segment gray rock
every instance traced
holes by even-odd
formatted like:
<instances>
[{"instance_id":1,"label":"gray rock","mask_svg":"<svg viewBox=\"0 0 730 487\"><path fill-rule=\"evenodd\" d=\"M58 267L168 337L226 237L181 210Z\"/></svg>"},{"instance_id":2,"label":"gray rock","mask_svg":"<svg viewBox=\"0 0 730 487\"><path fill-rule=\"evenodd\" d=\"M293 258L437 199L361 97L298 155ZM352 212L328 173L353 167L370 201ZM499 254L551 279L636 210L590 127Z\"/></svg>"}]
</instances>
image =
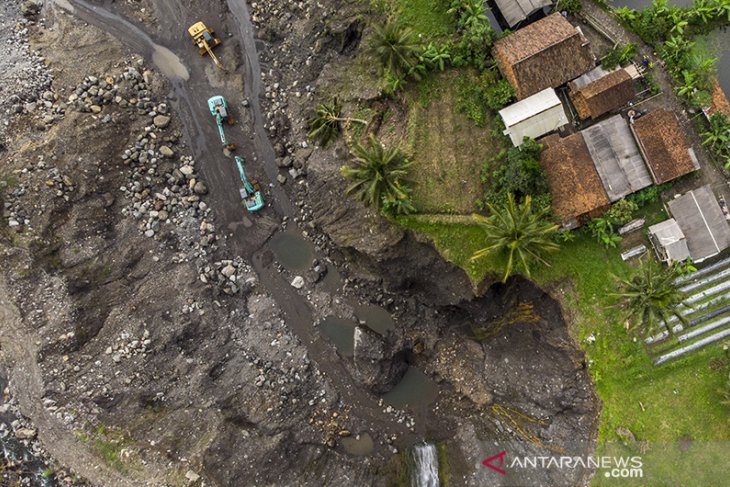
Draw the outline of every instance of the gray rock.
<instances>
[{"instance_id":1,"label":"gray rock","mask_svg":"<svg viewBox=\"0 0 730 487\"><path fill-rule=\"evenodd\" d=\"M234 275L235 275L236 271L235 267L230 264L227 264L221 271L221 273L225 276L229 278Z\"/></svg>"},{"instance_id":2,"label":"gray rock","mask_svg":"<svg viewBox=\"0 0 730 487\"><path fill-rule=\"evenodd\" d=\"M20 440L31 440L35 438L38 432L34 429L28 428L19 428L15 433L16 438Z\"/></svg>"},{"instance_id":3,"label":"gray rock","mask_svg":"<svg viewBox=\"0 0 730 487\"><path fill-rule=\"evenodd\" d=\"M159 149L160 154L165 157L171 157L174 155L174 151L166 145L162 145Z\"/></svg>"},{"instance_id":4,"label":"gray rock","mask_svg":"<svg viewBox=\"0 0 730 487\"><path fill-rule=\"evenodd\" d=\"M369 328L362 326L357 326L354 331L354 347L353 351L354 377L359 383L373 392L379 394L385 393L398 383L408 369L405 351L397 349L391 335L385 338Z\"/></svg>"},{"instance_id":5,"label":"gray rock","mask_svg":"<svg viewBox=\"0 0 730 487\"><path fill-rule=\"evenodd\" d=\"M158 115L153 118L153 122L155 126L162 129L166 128L169 124L171 120L172 119L168 116L162 115Z\"/></svg>"},{"instance_id":6,"label":"gray rock","mask_svg":"<svg viewBox=\"0 0 730 487\"><path fill-rule=\"evenodd\" d=\"M193 188L193 190L196 194L201 195L207 194L208 190L206 185L201 181L197 181L199 182L196 182Z\"/></svg>"},{"instance_id":7,"label":"gray rock","mask_svg":"<svg viewBox=\"0 0 730 487\"><path fill-rule=\"evenodd\" d=\"M281 185L285 184L287 180L286 176L282 175L283 174L278 174L277 176L277 180Z\"/></svg>"}]
</instances>

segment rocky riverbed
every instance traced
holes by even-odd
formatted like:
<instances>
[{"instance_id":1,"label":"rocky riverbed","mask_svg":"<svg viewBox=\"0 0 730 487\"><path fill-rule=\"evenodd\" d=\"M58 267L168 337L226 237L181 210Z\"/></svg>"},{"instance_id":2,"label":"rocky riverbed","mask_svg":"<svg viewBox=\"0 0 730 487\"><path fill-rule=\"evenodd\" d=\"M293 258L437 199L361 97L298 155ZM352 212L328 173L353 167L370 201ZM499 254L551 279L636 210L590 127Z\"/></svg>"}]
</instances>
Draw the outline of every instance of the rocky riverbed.
<instances>
[{"instance_id":1,"label":"rocky riverbed","mask_svg":"<svg viewBox=\"0 0 730 487\"><path fill-rule=\"evenodd\" d=\"M193 75L185 92L156 65L113 36L74 17L72 10L28 2L1 11L16 61L8 72L19 81L0 100L6 119L2 172L3 219L1 248L5 265L0 294L2 360L8 370L8 390L50 464L59 465L97 485L229 485L243 478L250 485L384 485L401 476L401 452L426 437L446 444L453 485L477 485L485 479L477 466L488 442L511 441L517 450L550 442L567 442L576 436L593 440L598 406L580 356L569 339L557 305L530 283L517 280L476 299L464 273L445 262L429 247L341 195L344 182L337 171L347 155L341 145L323 151L306 141L306 120L320 91L357 48L365 28L359 7L332 2L325 5L278 0L250 3L251 19L257 29L264 128L273 145L277 177L272 178L255 154L246 154L264 182L270 208L252 220L231 208L222 156L204 150L181 98L220 81L220 74L200 65L204 60L181 54ZM394 321L387 339L368 329L349 334L354 358L334 346L321 327L330 315L371 329L379 325L357 315L361 305L376 305ZM165 0L145 2L97 2L154 33L175 15ZM520 304L542 310L482 344L470 339L473 323L493 324ZM266 242L271 233L286 228L297 232L286 253L311 245L301 268L287 267ZM213 3L209 14L220 21L219 33L229 33L228 60L242 49L226 2ZM251 99L236 105L245 132L256 123ZM387 393L404 375L413 389ZM372 440L365 454L351 445L363 436ZM353 99L378 96L369 87L352 93ZM562 480L575 485L586 480L582 474ZM204 78L194 82L195 69L204 69ZM294 211L278 208L292 198ZM230 133L243 142L248 134Z\"/></svg>"}]
</instances>

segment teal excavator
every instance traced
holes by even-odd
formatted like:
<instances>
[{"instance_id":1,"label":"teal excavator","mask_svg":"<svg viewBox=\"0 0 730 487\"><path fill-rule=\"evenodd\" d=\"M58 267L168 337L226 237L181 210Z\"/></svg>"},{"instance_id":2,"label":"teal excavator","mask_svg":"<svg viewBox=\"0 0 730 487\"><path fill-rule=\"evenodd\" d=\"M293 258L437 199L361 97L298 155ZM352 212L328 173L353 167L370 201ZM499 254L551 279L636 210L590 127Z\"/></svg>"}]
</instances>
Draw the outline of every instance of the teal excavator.
<instances>
[{"instance_id":1,"label":"teal excavator","mask_svg":"<svg viewBox=\"0 0 730 487\"><path fill-rule=\"evenodd\" d=\"M225 149L229 151L235 150L235 145L227 142L223 126L224 122L231 126L235 122L233 118L229 116L227 103L223 96L218 95L210 98L208 101L209 110L216 120L221 141Z\"/></svg>"},{"instance_id":2,"label":"teal excavator","mask_svg":"<svg viewBox=\"0 0 730 487\"><path fill-rule=\"evenodd\" d=\"M246 208L250 212L254 212L260 210L264 205L258 182L254 179L250 182L246 176L243 167L244 160L240 156L235 156L235 159L239 173L243 186L239 191L242 199Z\"/></svg>"}]
</instances>

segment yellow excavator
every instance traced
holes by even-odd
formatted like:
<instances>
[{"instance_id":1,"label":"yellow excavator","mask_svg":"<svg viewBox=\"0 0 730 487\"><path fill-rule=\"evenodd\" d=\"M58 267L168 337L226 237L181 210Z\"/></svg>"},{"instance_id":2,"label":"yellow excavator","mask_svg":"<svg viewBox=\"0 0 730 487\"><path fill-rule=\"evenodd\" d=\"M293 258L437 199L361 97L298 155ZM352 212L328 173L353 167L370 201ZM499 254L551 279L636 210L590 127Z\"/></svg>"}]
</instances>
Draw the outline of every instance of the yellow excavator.
<instances>
[{"instance_id":1,"label":"yellow excavator","mask_svg":"<svg viewBox=\"0 0 730 487\"><path fill-rule=\"evenodd\" d=\"M221 40L215 36L215 32L211 29L206 27L203 22L197 22L188 29L189 34L193 39L193 44L197 46L200 55L204 55L208 53L218 68L225 70L222 64L212 51L213 48L221 44Z\"/></svg>"}]
</instances>

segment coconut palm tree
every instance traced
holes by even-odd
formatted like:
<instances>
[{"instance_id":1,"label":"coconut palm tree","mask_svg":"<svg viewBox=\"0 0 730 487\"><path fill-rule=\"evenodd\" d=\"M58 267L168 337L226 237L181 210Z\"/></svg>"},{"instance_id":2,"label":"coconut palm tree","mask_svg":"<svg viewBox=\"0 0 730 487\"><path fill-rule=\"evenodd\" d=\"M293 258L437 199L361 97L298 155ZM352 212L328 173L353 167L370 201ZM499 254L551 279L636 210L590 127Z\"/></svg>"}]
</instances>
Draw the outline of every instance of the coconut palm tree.
<instances>
[{"instance_id":1,"label":"coconut palm tree","mask_svg":"<svg viewBox=\"0 0 730 487\"><path fill-rule=\"evenodd\" d=\"M317 141L324 147L332 140L339 136L342 130L342 123L346 124L357 123L367 125L366 121L361 119L346 117L342 117L342 107L335 96L330 104L325 103L319 104L316 108L314 117L309 122L310 131L309 138Z\"/></svg>"},{"instance_id":2,"label":"coconut palm tree","mask_svg":"<svg viewBox=\"0 0 730 487\"><path fill-rule=\"evenodd\" d=\"M486 246L473 254L472 261L494 253L505 253L507 258L503 279L504 283L514 271L516 266L520 266L523 272L529 277L531 264L536 261L548 265L542 257L543 253L559 250L559 245L552 239L560 227L546 220L547 209L537 211L533 211L531 196L525 196L522 203L517 204L511 192L503 206L496 207L491 204L486 204L491 214L488 218L480 215L473 215L474 221L484 229Z\"/></svg>"},{"instance_id":3,"label":"coconut palm tree","mask_svg":"<svg viewBox=\"0 0 730 487\"><path fill-rule=\"evenodd\" d=\"M407 27L392 21L382 26L376 26L371 40L370 47L371 52L379 62L382 71L390 71L395 77L404 78L411 74L418 62L419 40L413 31Z\"/></svg>"},{"instance_id":4,"label":"coconut palm tree","mask_svg":"<svg viewBox=\"0 0 730 487\"><path fill-rule=\"evenodd\" d=\"M398 201L409 200L409 192L407 184L407 171L410 163L401 152L399 148L387 149L371 134L366 145L354 143L351 152L354 158L353 165L341 167L340 171L344 177L352 181L344 192L349 195L354 194L367 206L380 209L385 201Z\"/></svg>"},{"instance_id":5,"label":"coconut palm tree","mask_svg":"<svg viewBox=\"0 0 730 487\"><path fill-rule=\"evenodd\" d=\"M665 329L673 334L672 326L664 326L673 315L682 323L686 325L688 320L679 312L682 308L690 306L684 303L687 296L676 282L677 272L674 266L659 268L655 261L651 260L642 262L640 270L628 279L619 279L618 291L612 295L619 299L619 305L626 310L625 326L628 331L636 330L645 336L651 336Z\"/></svg>"}]
</instances>

